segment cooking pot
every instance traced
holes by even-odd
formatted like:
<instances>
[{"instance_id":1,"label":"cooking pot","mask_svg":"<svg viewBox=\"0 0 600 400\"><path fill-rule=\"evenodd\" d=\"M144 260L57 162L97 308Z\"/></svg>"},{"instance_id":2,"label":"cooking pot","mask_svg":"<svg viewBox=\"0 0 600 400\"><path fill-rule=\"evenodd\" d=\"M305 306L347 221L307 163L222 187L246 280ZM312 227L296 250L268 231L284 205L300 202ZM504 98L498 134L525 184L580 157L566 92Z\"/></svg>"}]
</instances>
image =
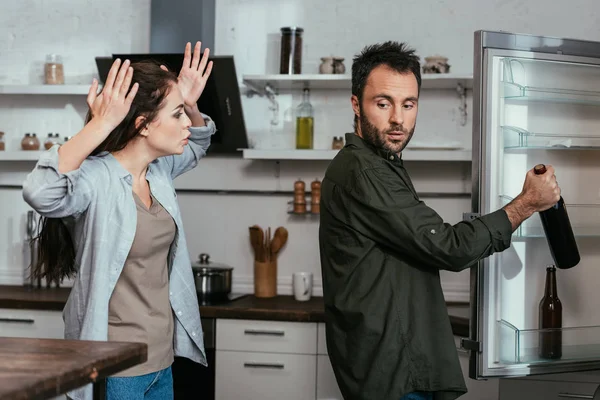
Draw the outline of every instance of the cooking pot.
<instances>
[{"instance_id":1,"label":"cooking pot","mask_svg":"<svg viewBox=\"0 0 600 400\"><path fill-rule=\"evenodd\" d=\"M200 303L206 303L219 300L225 300L231 291L232 279L232 272L233 268L223 264L211 262L207 253L201 253L198 262L192 264L192 268L194 275L195 285Z\"/></svg>"}]
</instances>

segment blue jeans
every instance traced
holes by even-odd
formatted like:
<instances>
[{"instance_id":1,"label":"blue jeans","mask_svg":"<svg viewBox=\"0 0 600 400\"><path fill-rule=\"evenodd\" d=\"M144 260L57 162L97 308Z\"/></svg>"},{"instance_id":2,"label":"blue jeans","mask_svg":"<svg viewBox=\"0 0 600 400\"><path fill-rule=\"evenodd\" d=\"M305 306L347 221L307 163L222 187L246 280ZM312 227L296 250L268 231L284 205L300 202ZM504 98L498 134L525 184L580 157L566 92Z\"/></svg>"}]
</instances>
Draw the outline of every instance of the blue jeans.
<instances>
[{"instance_id":1,"label":"blue jeans","mask_svg":"<svg viewBox=\"0 0 600 400\"><path fill-rule=\"evenodd\" d=\"M106 400L171 400L174 398L173 389L173 383L171 367L145 375L129 377L110 377L106 379Z\"/></svg>"},{"instance_id":2,"label":"blue jeans","mask_svg":"<svg viewBox=\"0 0 600 400\"><path fill-rule=\"evenodd\" d=\"M401 398L400 400L433 400L433 393L429 392L414 392L406 395Z\"/></svg>"}]
</instances>

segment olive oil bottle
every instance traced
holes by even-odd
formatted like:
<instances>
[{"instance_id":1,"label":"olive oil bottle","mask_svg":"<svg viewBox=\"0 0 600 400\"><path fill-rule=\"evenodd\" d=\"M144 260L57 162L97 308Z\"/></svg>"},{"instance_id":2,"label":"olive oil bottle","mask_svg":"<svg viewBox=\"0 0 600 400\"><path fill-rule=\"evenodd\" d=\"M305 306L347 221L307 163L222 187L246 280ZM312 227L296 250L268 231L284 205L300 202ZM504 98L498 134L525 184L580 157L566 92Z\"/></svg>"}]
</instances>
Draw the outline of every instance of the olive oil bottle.
<instances>
[{"instance_id":1,"label":"olive oil bottle","mask_svg":"<svg viewBox=\"0 0 600 400\"><path fill-rule=\"evenodd\" d=\"M312 149L314 140L314 127L313 108L310 102L310 92L308 88L303 89L303 102L297 107L296 114L296 149Z\"/></svg>"}]
</instances>

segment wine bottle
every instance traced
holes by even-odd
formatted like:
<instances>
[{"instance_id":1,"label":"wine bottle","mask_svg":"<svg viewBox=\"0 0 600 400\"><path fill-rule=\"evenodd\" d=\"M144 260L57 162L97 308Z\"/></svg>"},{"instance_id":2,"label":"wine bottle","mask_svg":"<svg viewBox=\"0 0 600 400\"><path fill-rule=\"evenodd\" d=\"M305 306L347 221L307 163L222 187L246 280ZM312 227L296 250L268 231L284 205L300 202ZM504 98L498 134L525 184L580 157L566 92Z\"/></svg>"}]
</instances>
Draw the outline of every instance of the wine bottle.
<instances>
[{"instance_id":1,"label":"wine bottle","mask_svg":"<svg viewBox=\"0 0 600 400\"><path fill-rule=\"evenodd\" d=\"M539 304L539 330L549 329L546 331L541 331L539 335L539 357L546 359L560 359L562 356L562 331L559 329L562 328L562 304L557 294L556 273L555 265L551 265L546 268L546 278L544 295Z\"/></svg>"},{"instance_id":2,"label":"wine bottle","mask_svg":"<svg viewBox=\"0 0 600 400\"><path fill-rule=\"evenodd\" d=\"M543 211L539 212L543 227L550 249L556 267L563 269L568 269L577 265L580 260L580 256L569 218L564 200L561 196L558 202L548 209ZM544 164L535 165L534 172L539 175L546 173L546 168Z\"/></svg>"}]
</instances>

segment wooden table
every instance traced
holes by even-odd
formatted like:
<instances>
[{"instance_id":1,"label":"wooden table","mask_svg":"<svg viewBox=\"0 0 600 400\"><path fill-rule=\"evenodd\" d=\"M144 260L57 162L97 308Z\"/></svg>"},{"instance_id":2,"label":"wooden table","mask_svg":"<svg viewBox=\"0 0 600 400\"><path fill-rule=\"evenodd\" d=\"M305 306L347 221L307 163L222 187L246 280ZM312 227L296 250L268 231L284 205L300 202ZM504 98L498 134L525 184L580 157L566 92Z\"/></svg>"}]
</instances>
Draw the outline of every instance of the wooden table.
<instances>
[{"instance_id":1,"label":"wooden table","mask_svg":"<svg viewBox=\"0 0 600 400\"><path fill-rule=\"evenodd\" d=\"M94 383L94 399L105 399L105 378L113 374L147 361L147 343L135 343L46 339L14 338L0 338L0 400L45 399L54 397L90 383Z\"/></svg>"}]
</instances>

